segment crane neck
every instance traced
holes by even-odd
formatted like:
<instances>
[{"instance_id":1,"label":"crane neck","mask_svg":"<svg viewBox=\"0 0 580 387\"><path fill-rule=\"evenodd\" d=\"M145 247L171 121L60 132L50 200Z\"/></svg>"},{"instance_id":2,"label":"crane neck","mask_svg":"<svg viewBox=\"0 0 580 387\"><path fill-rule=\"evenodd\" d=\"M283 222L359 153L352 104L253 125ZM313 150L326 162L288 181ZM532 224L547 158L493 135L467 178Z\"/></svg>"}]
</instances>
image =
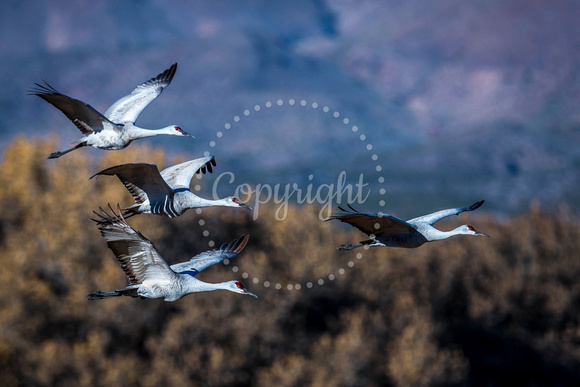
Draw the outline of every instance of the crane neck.
<instances>
[{"instance_id":1,"label":"crane neck","mask_svg":"<svg viewBox=\"0 0 580 387\"><path fill-rule=\"evenodd\" d=\"M190 275L185 274L182 279L184 280L183 289L186 293L202 292L206 292L218 290L228 290L227 284L226 282L218 283L208 283L197 279Z\"/></svg>"},{"instance_id":2,"label":"crane neck","mask_svg":"<svg viewBox=\"0 0 580 387\"><path fill-rule=\"evenodd\" d=\"M142 128L132 125L128 128L129 124L125 124L129 137L133 140L145 138L152 137L159 135L163 135L174 134L174 130L172 126L165 127L160 129L148 129Z\"/></svg>"},{"instance_id":3,"label":"crane neck","mask_svg":"<svg viewBox=\"0 0 580 387\"><path fill-rule=\"evenodd\" d=\"M186 193L184 200L187 208L207 207L214 206L229 206L228 202L224 199L219 199L215 200L202 198L196 195L189 191L185 191Z\"/></svg>"},{"instance_id":4,"label":"crane neck","mask_svg":"<svg viewBox=\"0 0 580 387\"><path fill-rule=\"evenodd\" d=\"M428 241L434 241L447 239L453 236L458 235L467 234L459 227L449 231L442 231L435 228L429 225L429 229L423 232L422 233Z\"/></svg>"}]
</instances>

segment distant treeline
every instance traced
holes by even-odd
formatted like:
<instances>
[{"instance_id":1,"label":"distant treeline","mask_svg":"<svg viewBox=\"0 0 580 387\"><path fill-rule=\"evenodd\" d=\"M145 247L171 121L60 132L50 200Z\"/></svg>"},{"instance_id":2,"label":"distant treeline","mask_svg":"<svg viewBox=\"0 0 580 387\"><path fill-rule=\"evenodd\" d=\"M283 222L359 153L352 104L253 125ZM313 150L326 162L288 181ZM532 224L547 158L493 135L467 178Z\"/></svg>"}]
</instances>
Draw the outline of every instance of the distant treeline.
<instances>
[{"instance_id":1,"label":"distant treeline","mask_svg":"<svg viewBox=\"0 0 580 387\"><path fill-rule=\"evenodd\" d=\"M210 240L219 245L249 232L249 245L228 265L216 265L198 276L209 283L239 279L260 299L220 291L190 295L176 302L124 298L87 302L86 293L125 287L125 276L90 218L93 210L110 203L132 204L130 196L117 178L87 179L101 168L132 161L154 162L164 167L180 160L166 159L164 153L136 145L120 152L105 152L98 161L79 150L58 160L46 160L54 142L17 140L6 149L0 171L0 385L149 386L173 385L254 386L500 385L515 381L517 385L580 385L580 229L577 220L549 214L534 206L522 217L499 221L478 213L464 214L440 225L448 230L462 223L471 223L492 238L458 237L412 249L376 248L337 253L335 246L364 239L362 234L337 222L320 222L316 206L290 206L285 221L276 221L273 210L264 205L256 222L248 210L224 208L205 209L200 215L191 210L175 220L145 214L131 218L128 223L148 237L171 264L208 249Z\"/></svg>"}]
</instances>

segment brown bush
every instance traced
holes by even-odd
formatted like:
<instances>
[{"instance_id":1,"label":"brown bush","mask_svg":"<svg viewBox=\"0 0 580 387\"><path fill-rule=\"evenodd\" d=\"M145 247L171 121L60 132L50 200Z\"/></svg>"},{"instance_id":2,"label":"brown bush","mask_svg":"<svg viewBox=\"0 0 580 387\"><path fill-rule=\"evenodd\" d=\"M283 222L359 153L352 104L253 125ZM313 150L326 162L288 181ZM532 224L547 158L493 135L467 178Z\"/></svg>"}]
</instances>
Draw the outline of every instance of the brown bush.
<instances>
[{"instance_id":1,"label":"brown bush","mask_svg":"<svg viewBox=\"0 0 580 387\"><path fill-rule=\"evenodd\" d=\"M240 278L260 299L223 292L190 295L174 303L123 298L94 302L85 301L86 294L97 289L108 290L124 286L124 276L90 218L92 210L108 202L128 204L132 201L123 186L113 177L88 182L88 177L101 168L125 162L145 160L167 166L163 153L135 145L121 152L108 152L99 160L93 160L80 150L54 162L44 160L54 143L17 140L7 149L0 170L0 252L4 269L0 272L0 385L15 385L288 385L336 386L501 384L514 379L521 384L580 384L580 286L577 280L580 275L580 229L576 220L544 213L535 205L527 215L505 221L479 216L473 223L493 238L457 237L410 250L379 248L358 251L336 252L337 244L359 240L362 234L337 222L320 222L317 207L291 207L286 221L275 221L274 209L264 205L256 222L246 211L224 208L205 209L201 215L191 210L177 220L142 214L129 220L132 225L153 241L170 263L182 260L208 248L209 239L219 244L250 232L251 240L243 253L227 266L217 265L198 276L210 283ZM442 224L449 228L479 214L466 214ZM208 237L201 236L204 229L212 231Z\"/></svg>"}]
</instances>

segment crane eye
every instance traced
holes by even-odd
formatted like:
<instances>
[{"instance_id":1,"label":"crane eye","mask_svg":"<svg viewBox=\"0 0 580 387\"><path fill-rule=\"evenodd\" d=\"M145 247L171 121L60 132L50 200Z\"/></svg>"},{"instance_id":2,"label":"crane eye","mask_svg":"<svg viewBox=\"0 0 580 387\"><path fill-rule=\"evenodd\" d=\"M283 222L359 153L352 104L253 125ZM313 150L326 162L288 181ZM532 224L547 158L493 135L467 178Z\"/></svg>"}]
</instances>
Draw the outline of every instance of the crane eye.
<instances>
[{"instance_id":1,"label":"crane eye","mask_svg":"<svg viewBox=\"0 0 580 387\"><path fill-rule=\"evenodd\" d=\"M180 127L176 126L175 125L175 130L182 132L182 129Z\"/></svg>"},{"instance_id":2,"label":"crane eye","mask_svg":"<svg viewBox=\"0 0 580 387\"><path fill-rule=\"evenodd\" d=\"M238 199L236 198L232 198L232 201L235 203L239 203Z\"/></svg>"},{"instance_id":3,"label":"crane eye","mask_svg":"<svg viewBox=\"0 0 580 387\"><path fill-rule=\"evenodd\" d=\"M470 225L468 225L467 228L471 231L475 231L475 229Z\"/></svg>"},{"instance_id":4,"label":"crane eye","mask_svg":"<svg viewBox=\"0 0 580 387\"><path fill-rule=\"evenodd\" d=\"M244 287L240 282L236 282L235 284L237 288L238 287L240 289L244 289Z\"/></svg>"}]
</instances>

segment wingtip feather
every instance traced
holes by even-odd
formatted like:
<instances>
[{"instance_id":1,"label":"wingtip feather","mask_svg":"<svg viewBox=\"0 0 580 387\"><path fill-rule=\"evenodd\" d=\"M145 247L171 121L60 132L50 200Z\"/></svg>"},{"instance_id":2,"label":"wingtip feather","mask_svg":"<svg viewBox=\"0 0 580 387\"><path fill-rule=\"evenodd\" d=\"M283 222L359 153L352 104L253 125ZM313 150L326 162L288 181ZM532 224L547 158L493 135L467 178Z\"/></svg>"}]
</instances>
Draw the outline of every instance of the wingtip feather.
<instances>
[{"instance_id":1,"label":"wingtip feather","mask_svg":"<svg viewBox=\"0 0 580 387\"><path fill-rule=\"evenodd\" d=\"M248 234L244 234L246 235L243 235L237 240L240 241L234 252L239 253L244 249L247 244L249 240L250 235Z\"/></svg>"},{"instance_id":2,"label":"wingtip feather","mask_svg":"<svg viewBox=\"0 0 580 387\"><path fill-rule=\"evenodd\" d=\"M485 201L484 199L473 204L469 207L469 210L472 211L477 209L482 206Z\"/></svg>"},{"instance_id":3,"label":"wingtip feather","mask_svg":"<svg viewBox=\"0 0 580 387\"><path fill-rule=\"evenodd\" d=\"M337 220L341 220L341 217L346 215L349 214L354 214L352 213L358 214L359 212L353 208L350 204L347 203L347 205L350 210L346 210L346 209L340 206L338 206L338 209L344 213L340 214L336 214L332 215L327 219L324 221Z\"/></svg>"},{"instance_id":4,"label":"wingtip feather","mask_svg":"<svg viewBox=\"0 0 580 387\"><path fill-rule=\"evenodd\" d=\"M118 224L130 227L126 221L125 216L129 213L122 213L125 212L121 209L120 204L117 204L117 214L109 202L108 204L109 212L101 207L99 207L100 214L93 210L93 212L97 217L97 219L91 217L91 220L95 221L99 228L104 227L111 224Z\"/></svg>"}]
</instances>

